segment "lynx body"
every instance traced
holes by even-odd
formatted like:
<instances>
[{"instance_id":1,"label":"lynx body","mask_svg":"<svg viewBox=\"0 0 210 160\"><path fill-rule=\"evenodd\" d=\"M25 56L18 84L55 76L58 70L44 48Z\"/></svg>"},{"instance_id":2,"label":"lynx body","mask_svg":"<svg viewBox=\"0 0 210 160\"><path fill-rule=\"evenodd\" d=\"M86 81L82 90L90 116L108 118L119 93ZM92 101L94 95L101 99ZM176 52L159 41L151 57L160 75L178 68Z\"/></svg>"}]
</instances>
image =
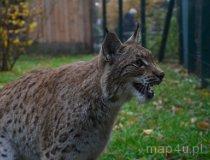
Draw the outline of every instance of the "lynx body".
<instances>
[{"instance_id":1,"label":"lynx body","mask_svg":"<svg viewBox=\"0 0 210 160\"><path fill-rule=\"evenodd\" d=\"M104 149L107 143L117 115L124 102L129 101L134 95L140 103L152 98L154 94L151 87L161 82L164 75L162 71L157 67L149 51L141 46L137 42L138 28L132 37L126 43L121 43L115 34L107 31L107 35L103 43L100 54L92 60L88 62L79 62L61 67L57 69L36 71L28 74L19 80L8 85L0 92L0 160L12 160L24 158L30 160L93 160L97 159Z\"/></svg>"}]
</instances>

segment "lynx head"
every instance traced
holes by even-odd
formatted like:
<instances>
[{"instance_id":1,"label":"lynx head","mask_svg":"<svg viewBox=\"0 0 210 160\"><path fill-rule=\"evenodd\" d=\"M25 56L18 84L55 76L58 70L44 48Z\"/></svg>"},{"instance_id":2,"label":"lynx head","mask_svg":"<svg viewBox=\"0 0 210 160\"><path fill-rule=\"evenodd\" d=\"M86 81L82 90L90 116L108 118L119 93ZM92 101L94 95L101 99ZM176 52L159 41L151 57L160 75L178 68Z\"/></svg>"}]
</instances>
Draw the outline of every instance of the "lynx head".
<instances>
[{"instance_id":1,"label":"lynx head","mask_svg":"<svg viewBox=\"0 0 210 160\"><path fill-rule=\"evenodd\" d=\"M144 102L145 100L152 99L154 95L153 86L160 84L164 76L164 72L157 66L154 59L149 50L143 47L138 43L139 35L139 25L132 36L124 43L121 42L115 33L109 32L107 29L107 34L103 42L100 54L100 63L103 69L103 74L101 80L101 84L103 95L112 102L122 102L128 101L131 97L135 96L139 102Z\"/></svg>"}]
</instances>

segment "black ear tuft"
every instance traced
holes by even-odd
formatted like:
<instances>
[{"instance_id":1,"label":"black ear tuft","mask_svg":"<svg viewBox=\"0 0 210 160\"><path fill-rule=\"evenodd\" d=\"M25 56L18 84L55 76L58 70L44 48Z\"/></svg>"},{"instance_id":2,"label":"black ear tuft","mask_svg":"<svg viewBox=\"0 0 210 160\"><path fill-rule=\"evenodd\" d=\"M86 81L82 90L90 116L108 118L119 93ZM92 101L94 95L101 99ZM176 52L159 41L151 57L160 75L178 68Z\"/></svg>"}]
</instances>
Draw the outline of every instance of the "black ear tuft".
<instances>
[{"instance_id":1,"label":"black ear tuft","mask_svg":"<svg viewBox=\"0 0 210 160\"><path fill-rule=\"evenodd\" d=\"M109 31L107 27L105 27L105 31L108 35Z\"/></svg>"},{"instance_id":2,"label":"black ear tuft","mask_svg":"<svg viewBox=\"0 0 210 160\"><path fill-rule=\"evenodd\" d=\"M138 37L140 25L138 22L137 25L136 29L134 33L134 37Z\"/></svg>"},{"instance_id":3,"label":"black ear tuft","mask_svg":"<svg viewBox=\"0 0 210 160\"><path fill-rule=\"evenodd\" d=\"M139 40L140 34L140 30L139 32L140 28L139 30L140 26L138 22L135 30L133 34L125 43L134 42L138 42Z\"/></svg>"}]
</instances>

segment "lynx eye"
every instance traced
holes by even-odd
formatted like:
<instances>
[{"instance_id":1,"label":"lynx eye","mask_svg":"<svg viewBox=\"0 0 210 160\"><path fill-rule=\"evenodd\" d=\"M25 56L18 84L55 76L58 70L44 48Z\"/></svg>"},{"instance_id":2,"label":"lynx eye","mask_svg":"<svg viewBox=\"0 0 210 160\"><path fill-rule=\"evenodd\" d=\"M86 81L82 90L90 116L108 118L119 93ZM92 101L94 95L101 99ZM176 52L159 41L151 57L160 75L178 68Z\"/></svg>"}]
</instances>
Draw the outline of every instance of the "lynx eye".
<instances>
[{"instance_id":1,"label":"lynx eye","mask_svg":"<svg viewBox=\"0 0 210 160\"><path fill-rule=\"evenodd\" d=\"M133 66L138 67L136 68L141 67L145 65L143 61L140 59L136 61L133 63Z\"/></svg>"},{"instance_id":2,"label":"lynx eye","mask_svg":"<svg viewBox=\"0 0 210 160\"><path fill-rule=\"evenodd\" d=\"M140 67L144 65L144 62L140 59L136 61L136 64Z\"/></svg>"}]
</instances>

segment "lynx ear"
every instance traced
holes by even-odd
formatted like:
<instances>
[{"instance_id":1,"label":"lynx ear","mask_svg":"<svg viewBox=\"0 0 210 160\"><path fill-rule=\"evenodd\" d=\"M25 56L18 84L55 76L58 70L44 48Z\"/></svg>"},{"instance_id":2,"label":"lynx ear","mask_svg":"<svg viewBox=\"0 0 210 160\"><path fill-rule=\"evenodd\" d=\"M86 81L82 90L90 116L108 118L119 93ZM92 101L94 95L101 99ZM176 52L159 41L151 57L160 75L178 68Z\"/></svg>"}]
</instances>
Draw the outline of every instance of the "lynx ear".
<instances>
[{"instance_id":1,"label":"lynx ear","mask_svg":"<svg viewBox=\"0 0 210 160\"><path fill-rule=\"evenodd\" d=\"M139 30L140 26L139 28L139 23L138 23L136 28L133 34L125 43L138 42L139 42L140 34Z\"/></svg>"},{"instance_id":2,"label":"lynx ear","mask_svg":"<svg viewBox=\"0 0 210 160\"><path fill-rule=\"evenodd\" d=\"M101 51L107 62L112 63L114 59L115 53L116 55L117 50L121 45L122 43L121 42L115 33L109 32L107 28L106 31L107 35L106 35L102 45L102 49Z\"/></svg>"}]
</instances>

